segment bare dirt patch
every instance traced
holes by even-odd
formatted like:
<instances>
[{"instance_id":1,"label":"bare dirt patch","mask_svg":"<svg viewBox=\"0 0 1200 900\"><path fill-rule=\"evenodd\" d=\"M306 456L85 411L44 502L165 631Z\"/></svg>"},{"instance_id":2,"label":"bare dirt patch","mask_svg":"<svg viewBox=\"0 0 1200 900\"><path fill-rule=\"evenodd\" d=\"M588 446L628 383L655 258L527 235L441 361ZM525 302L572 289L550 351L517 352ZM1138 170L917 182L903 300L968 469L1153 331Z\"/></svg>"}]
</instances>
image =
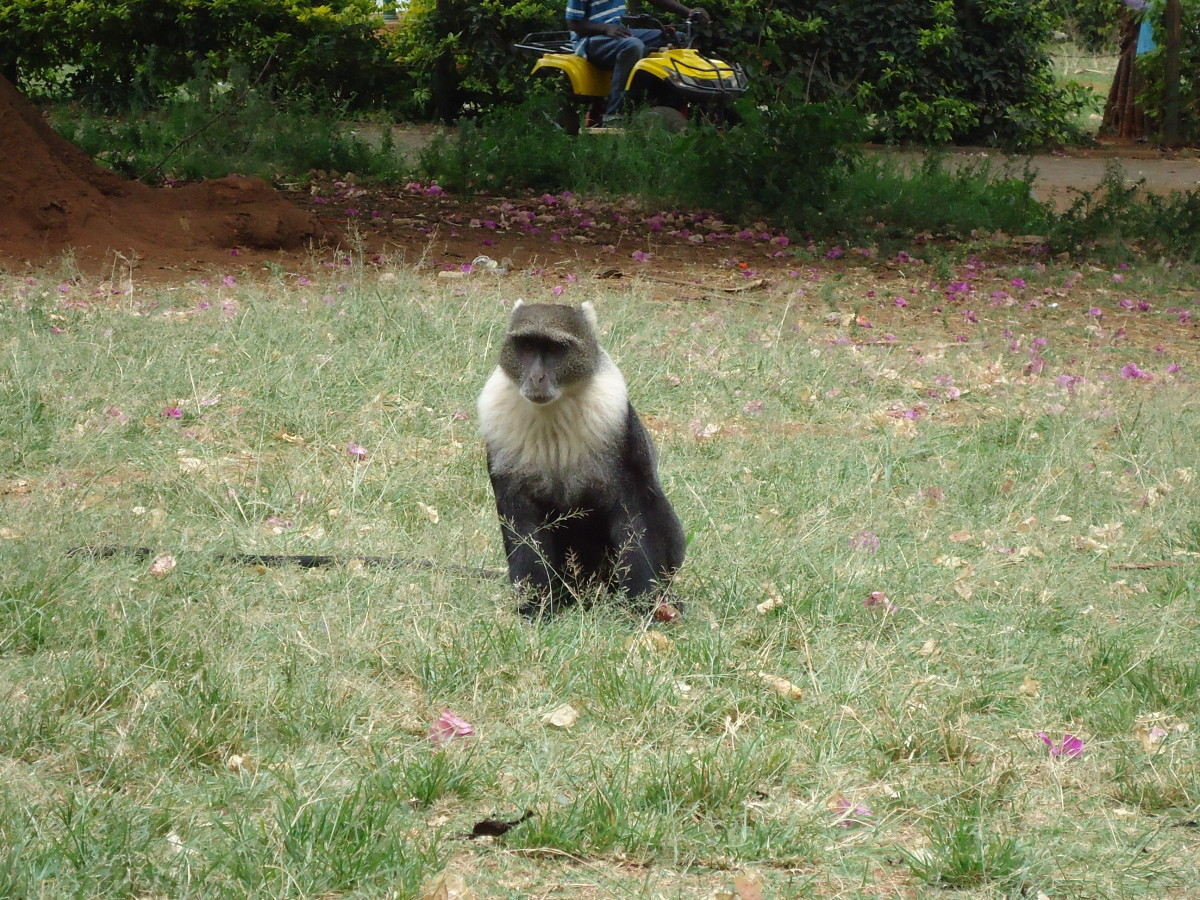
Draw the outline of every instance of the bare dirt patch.
<instances>
[{"instance_id":1,"label":"bare dirt patch","mask_svg":"<svg viewBox=\"0 0 1200 900\"><path fill-rule=\"evenodd\" d=\"M83 273L104 273L118 267L136 270L138 279L164 281L223 271L254 271L270 260L295 272L334 258L398 259L456 278L483 267L531 272L558 271L613 277L647 274L685 286L703 281L707 289L744 291L758 279L795 266L787 237L760 223L726 223L705 215L640 209L636 202L602 203L568 195L553 197L453 197L428 184L359 186L352 178L323 180L302 189L278 191L261 180L233 176L206 183L158 189L124 179L100 167L50 129L45 120L6 82L0 82L0 152L9 163L0 175L0 264L13 271L58 265L65 255ZM1033 157L1007 157L983 150L959 149L946 155L950 165L1036 171L1034 193L1061 209L1099 183L1114 165L1130 180L1143 180L1146 191L1192 190L1200 186L1200 158L1193 152L1164 153L1137 144ZM401 128L397 142L415 152L429 140L432 128ZM922 156L915 152L874 149L916 166Z\"/></svg>"},{"instance_id":2,"label":"bare dirt patch","mask_svg":"<svg viewBox=\"0 0 1200 900\"><path fill-rule=\"evenodd\" d=\"M300 250L310 242L337 237L312 214L297 208L262 180L236 176L174 188L154 188L127 180L94 164L84 153L60 137L8 82L0 77L0 157L6 161L0 173L0 260L17 265L37 265L72 253L84 269L109 265L116 256L126 260L193 261L213 260L238 247L260 252Z\"/></svg>"}]
</instances>

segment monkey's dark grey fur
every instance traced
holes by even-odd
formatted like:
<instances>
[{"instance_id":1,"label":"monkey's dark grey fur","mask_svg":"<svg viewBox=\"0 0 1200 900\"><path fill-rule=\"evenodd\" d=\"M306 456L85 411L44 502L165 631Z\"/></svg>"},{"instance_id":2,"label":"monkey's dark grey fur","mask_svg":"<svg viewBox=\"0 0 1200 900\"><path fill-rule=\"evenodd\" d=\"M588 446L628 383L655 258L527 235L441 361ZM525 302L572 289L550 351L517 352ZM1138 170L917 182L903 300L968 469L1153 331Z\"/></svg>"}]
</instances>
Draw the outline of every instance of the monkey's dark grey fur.
<instances>
[{"instance_id":1,"label":"monkey's dark grey fur","mask_svg":"<svg viewBox=\"0 0 1200 900\"><path fill-rule=\"evenodd\" d=\"M511 580L521 595L521 613L533 617L571 602L580 587L593 582L625 594L650 611L685 558L683 527L659 483L654 445L628 398L623 376L598 342L595 311L589 302L577 307L516 302L496 367L480 395L478 407Z\"/></svg>"}]
</instances>

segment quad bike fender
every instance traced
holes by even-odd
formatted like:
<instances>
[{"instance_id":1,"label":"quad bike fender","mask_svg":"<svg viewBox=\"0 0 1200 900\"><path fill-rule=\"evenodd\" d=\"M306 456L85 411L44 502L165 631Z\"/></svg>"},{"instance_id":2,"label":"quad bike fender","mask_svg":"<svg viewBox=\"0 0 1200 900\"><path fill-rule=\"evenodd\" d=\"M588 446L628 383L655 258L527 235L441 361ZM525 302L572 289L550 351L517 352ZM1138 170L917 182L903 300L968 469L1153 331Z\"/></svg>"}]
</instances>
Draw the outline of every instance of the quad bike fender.
<instances>
[{"instance_id":1,"label":"quad bike fender","mask_svg":"<svg viewBox=\"0 0 1200 900\"><path fill-rule=\"evenodd\" d=\"M539 77L552 77L556 75L565 75L569 82L572 94L580 98L603 98L609 95L611 80L611 72L597 68L582 57L572 53L548 53L539 58L534 65L533 74Z\"/></svg>"},{"instance_id":2,"label":"quad bike fender","mask_svg":"<svg viewBox=\"0 0 1200 900\"><path fill-rule=\"evenodd\" d=\"M646 84L650 79L662 85L667 85L683 98L694 101L702 101L713 97L734 98L744 93L747 86L746 78L740 67L732 65L721 60L703 56L693 49L673 49L663 52L649 54L635 65L629 83L632 88L636 80Z\"/></svg>"}]
</instances>

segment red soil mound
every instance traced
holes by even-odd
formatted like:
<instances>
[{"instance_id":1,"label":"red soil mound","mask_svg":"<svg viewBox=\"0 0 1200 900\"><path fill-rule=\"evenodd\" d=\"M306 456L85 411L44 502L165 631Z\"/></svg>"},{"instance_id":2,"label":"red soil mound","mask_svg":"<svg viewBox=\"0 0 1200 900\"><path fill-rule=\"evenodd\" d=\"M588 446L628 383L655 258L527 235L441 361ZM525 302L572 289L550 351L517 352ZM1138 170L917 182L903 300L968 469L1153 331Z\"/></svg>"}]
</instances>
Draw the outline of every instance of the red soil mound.
<instances>
[{"instance_id":1,"label":"red soil mound","mask_svg":"<svg viewBox=\"0 0 1200 900\"><path fill-rule=\"evenodd\" d=\"M0 77L0 192L0 265L43 262L69 250L84 269L110 262L116 253L127 260L179 261L209 258L242 247L257 250L296 250L330 236L317 218L284 200L263 180L238 176L176 188L153 188L125 179L94 164L86 154L59 136L6 79Z\"/></svg>"}]
</instances>

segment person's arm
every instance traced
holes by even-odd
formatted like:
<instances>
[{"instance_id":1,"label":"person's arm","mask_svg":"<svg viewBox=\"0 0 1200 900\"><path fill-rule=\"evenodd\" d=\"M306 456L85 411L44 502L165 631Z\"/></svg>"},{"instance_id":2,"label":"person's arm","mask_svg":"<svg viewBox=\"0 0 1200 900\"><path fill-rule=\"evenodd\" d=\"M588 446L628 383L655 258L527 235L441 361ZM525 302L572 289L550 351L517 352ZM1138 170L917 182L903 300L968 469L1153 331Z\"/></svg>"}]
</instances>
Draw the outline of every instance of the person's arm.
<instances>
[{"instance_id":1,"label":"person's arm","mask_svg":"<svg viewBox=\"0 0 1200 900\"><path fill-rule=\"evenodd\" d=\"M573 31L582 37L598 36L617 37L625 37L631 34L630 30L624 25L620 23L599 24L587 19L574 19L567 17L566 22L569 30Z\"/></svg>"},{"instance_id":2,"label":"person's arm","mask_svg":"<svg viewBox=\"0 0 1200 900\"><path fill-rule=\"evenodd\" d=\"M686 19L695 16L701 23L706 24L711 23L711 17L707 11L700 7L688 7L675 0L650 0L653 6Z\"/></svg>"}]
</instances>

